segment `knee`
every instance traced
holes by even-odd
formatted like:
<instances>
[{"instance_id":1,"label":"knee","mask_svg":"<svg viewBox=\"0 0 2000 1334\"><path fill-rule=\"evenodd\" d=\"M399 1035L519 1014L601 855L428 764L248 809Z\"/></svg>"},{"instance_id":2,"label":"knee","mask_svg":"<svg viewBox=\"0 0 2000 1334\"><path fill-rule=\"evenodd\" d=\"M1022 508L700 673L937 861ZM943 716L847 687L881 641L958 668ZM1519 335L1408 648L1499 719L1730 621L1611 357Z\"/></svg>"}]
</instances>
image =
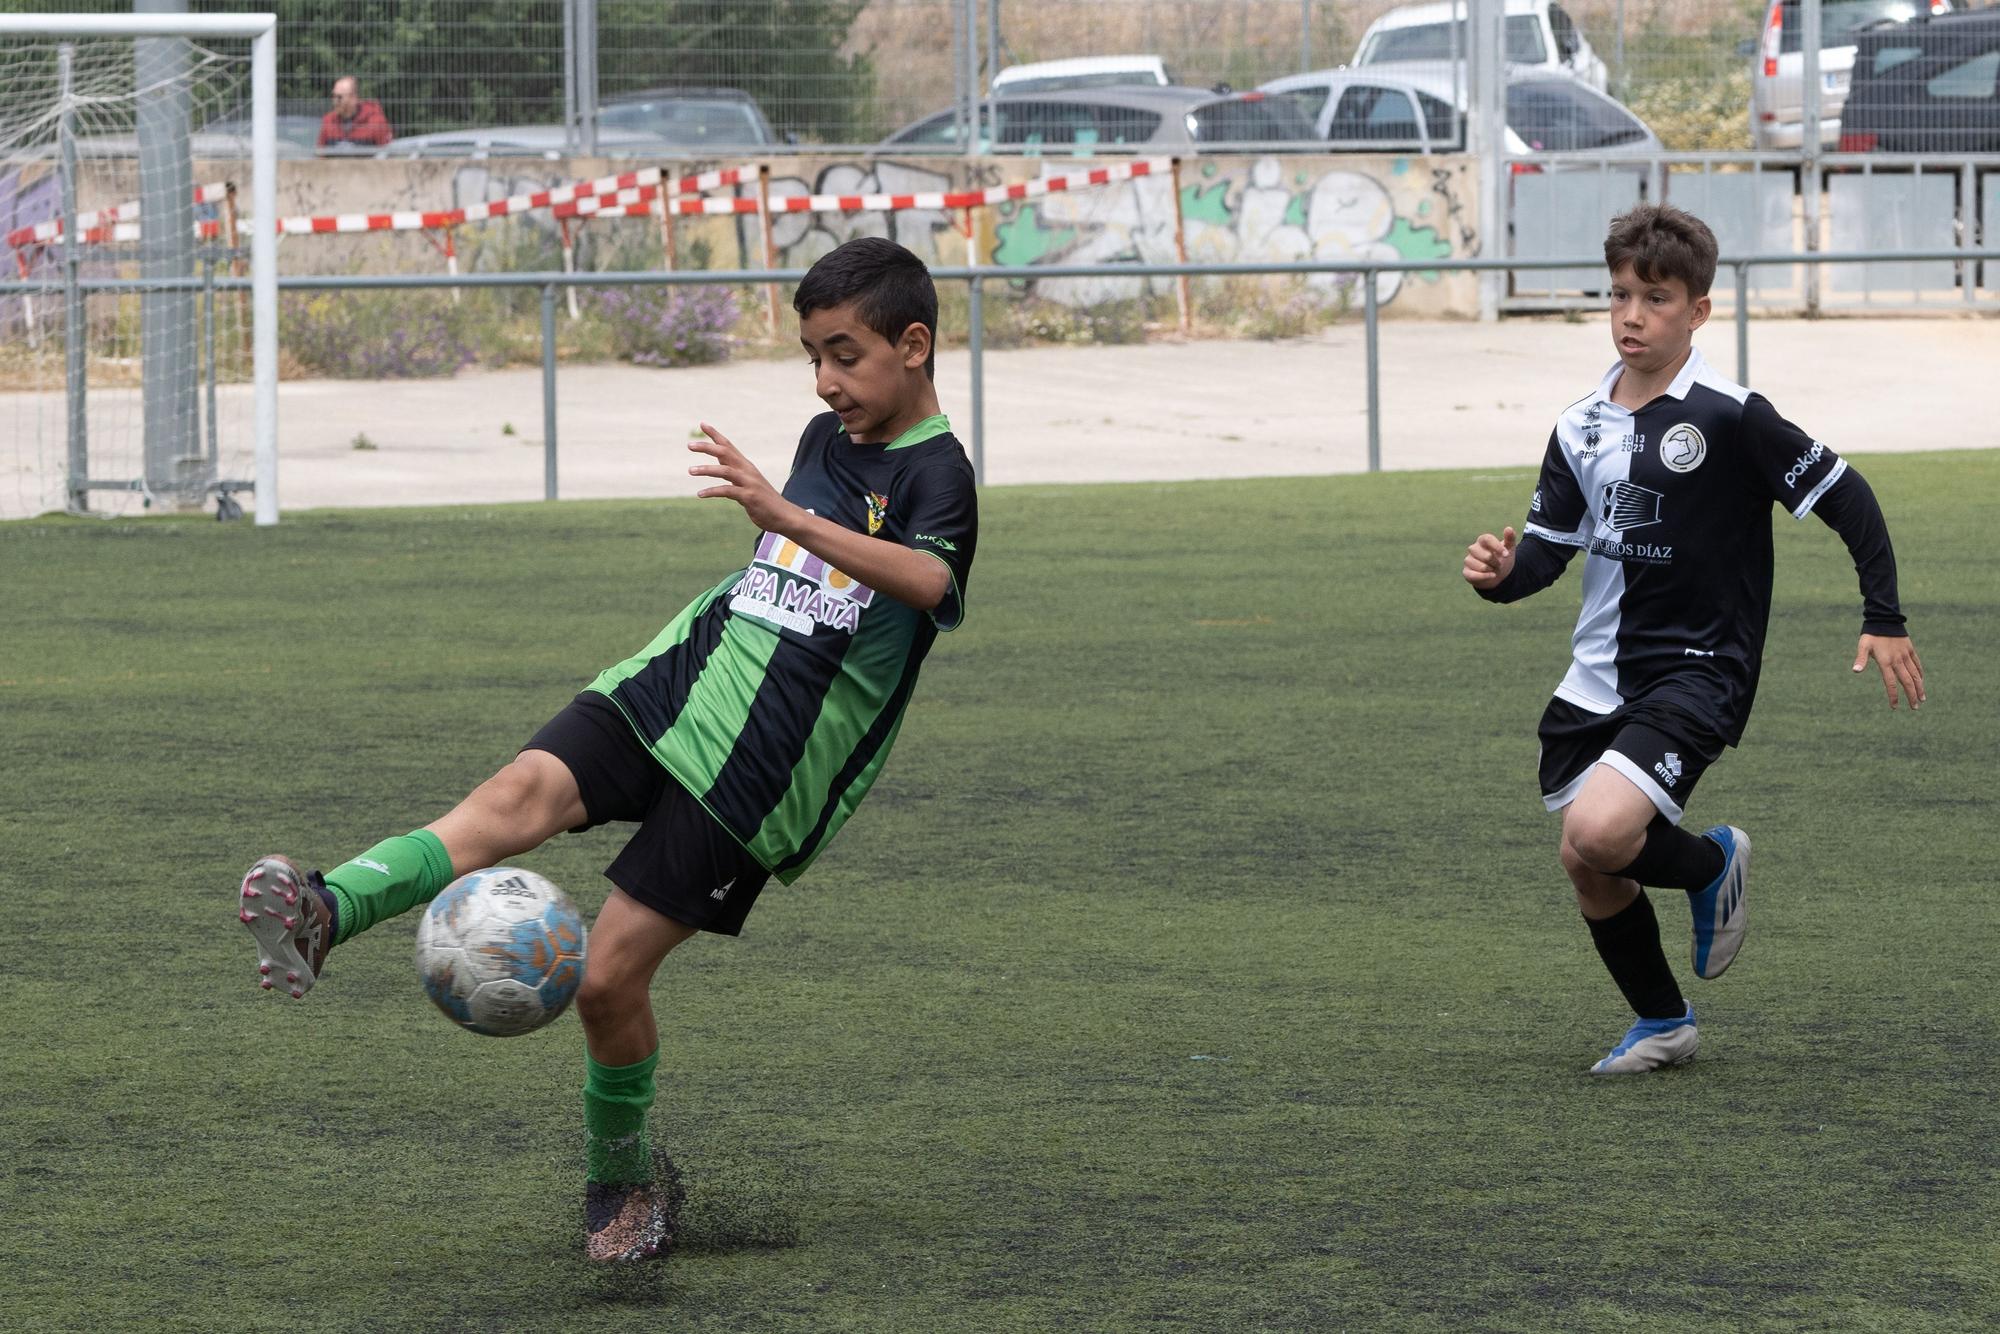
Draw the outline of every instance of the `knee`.
<instances>
[{"instance_id":1,"label":"knee","mask_svg":"<svg viewBox=\"0 0 2000 1334\"><path fill-rule=\"evenodd\" d=\"M623 977L609 970L587 968L585 977L576 994L575 1003L580 1019L588 1026L598 1026L610 1023L631 1012L646 995L646 981Z\"/></svg>"},{"instance_id":2,"label":"knee","mask_svg":"<svg viewBox=\"0 0 2000 1334\"><path fill-rule=\"evenodd\" d=\"M1610 822L1579 818L1571 820L1564 833L1562 853L1564 867L1573 874L1580 869L1607 875L1614 874L1628 864L1636 854L1630 846L1630 833Z\"/></svg>"},{"instance_id":3,"label":"knee","mask_svg":"<svg viewBox=\"0 0 2000 1334\"><path fill-rule=\"evenodd\" d=\"M530 758L533 752L527 752L507 764L482 785L478 794L482 804L493 815L511 823L520 823L523 818L541 810L549 802L548 785L539 763Z\"/></svg>"}]
</instances>

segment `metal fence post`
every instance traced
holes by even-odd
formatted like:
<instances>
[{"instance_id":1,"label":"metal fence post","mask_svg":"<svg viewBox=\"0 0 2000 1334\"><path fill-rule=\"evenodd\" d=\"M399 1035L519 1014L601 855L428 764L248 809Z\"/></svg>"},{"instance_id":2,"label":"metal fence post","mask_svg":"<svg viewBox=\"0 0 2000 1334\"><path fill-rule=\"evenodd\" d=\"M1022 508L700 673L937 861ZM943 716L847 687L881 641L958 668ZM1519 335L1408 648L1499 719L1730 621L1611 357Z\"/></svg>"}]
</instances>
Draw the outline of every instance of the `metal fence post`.
<instances>
[{"instance_id":1,"label":"metal fence post","mask_svg":"<svg viewBox=\"0 0 2000 1334\"><path fill-rule=\"evenodd\" d=\"M1373 268L1363 271L1364 292L1365 357L1368 458L1368 472L1381 471L1379 383L1379 368L1377 272Z\"/></svg>"},{"instance_id":2,"label":"metal fence post","mask_svg":"<svg viewBox=\"0 0 2000 1334\"><path fill-rule=\"evenodd\" d=\"M1745 387L1749 386L1748 272L1748 263L1737 262L1733 265L1735 273L1735 294L1736 306L1735 315L1737 350L1737 382Z\"/></svg>"},{"instance_id":3,"label":"metal fence post","mask_svg":"<svg viewBox=\"0 0 2000 1334\"><path fill-rule=\"evenodd\" d=\"M971 414L971 456L976 485L985 485L984 452L983 341L983 278L975 272L969 279L969 334Z\"/></svg>"},{"instance_id":4,"label":"metal fence post","mask_svg":"<svg viewBox=\"0 0 2000 1334\"><path fill-rule=\"evenodd\" d=\"M62 264L64 276L64 323L68 509L80 513L88 508L87 343L88 328L86 302L79 282L81 274L77 220L77 157L74 128L73 43L63 43L58 50L60 88L59 117Z\"/></svg>"},{"instance_id":5,"label":"metal fence post","mask_svg":"<svg viewBox=\"0 0 2000 1334\"><path fill-rule=\"evenodd\" d=\"M557 471L556 305L557 301L556 284L548 283L543 286L541 296L541 317L545 500L555 500L558 494Z\"/></svg>"},{"instance_id":6,"label":"metal fence post","mask_svg":"<svg viewBox=\"0 0 2000 1334\"><path fill-rule=\"evenodd\" d=\"M1805 250L1810 253L1821 249L1820 232L1824 178L1821 169L1820 121L1821 117L1820 48L1823 28L1821 0L1801 0L1800 11L1802 65L1801 144L1801 186L1805 231ZM1822 295L1822 278L1820 265L1806 266L1806 305L1808 318L1820 314Z\"/></svg>"}]
</instances>

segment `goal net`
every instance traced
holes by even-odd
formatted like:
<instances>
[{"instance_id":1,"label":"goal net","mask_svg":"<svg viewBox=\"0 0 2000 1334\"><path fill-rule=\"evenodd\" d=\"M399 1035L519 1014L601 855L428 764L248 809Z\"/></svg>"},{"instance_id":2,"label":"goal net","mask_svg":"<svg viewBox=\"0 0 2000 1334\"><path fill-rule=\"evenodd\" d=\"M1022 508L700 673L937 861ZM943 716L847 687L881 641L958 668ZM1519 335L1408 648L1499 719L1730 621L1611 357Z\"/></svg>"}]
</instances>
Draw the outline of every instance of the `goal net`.
<instances>
[{"instance_id":1,"label":"goal net","mask_svg":"<svg viewBox=\"0 0 2000 1334\"><path fill-rule=\"evenodd\" d=\"M0 520L54 511L110 515L209 508L233 518L255 493L259 522L274 522L275 344L274 287L252 280L272 269L273 245L250 224L259 215L271 226L272 98L253 96L256 47L275 43L270 21L164 15L73 18L0 16L0 400Z\"/></svg>"}]
</instances>

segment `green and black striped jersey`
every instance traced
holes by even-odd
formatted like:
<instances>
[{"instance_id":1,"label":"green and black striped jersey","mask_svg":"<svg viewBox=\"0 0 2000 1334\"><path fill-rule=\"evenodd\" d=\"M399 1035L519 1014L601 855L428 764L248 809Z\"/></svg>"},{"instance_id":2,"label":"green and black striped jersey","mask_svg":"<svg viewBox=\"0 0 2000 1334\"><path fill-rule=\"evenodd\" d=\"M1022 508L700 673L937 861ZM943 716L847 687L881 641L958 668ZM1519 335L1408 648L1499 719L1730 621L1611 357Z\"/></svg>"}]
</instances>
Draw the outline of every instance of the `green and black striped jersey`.
<instances>
[{"instance_id":1,"label":"green and black striped jersey","mask_svg":"<svg viewBox=\"0 0 2000 1334\"><path fill-rule=\"evenodd\" d=\"M777 878L789 884L813 861L865 796L892 747L924 658L939 632L959 625L978 534L973 470L944 416L929 417L886 446L849 440L834 413L824 413L807 425L782 492L787 499L847 528L931 554L951 572L951 589L933 612L920 612L862 584L781 535L760 533L752 562L702 594L636 655L602 672L588 687L612 699L656 758Z\"/></svg>"}]
</instances>

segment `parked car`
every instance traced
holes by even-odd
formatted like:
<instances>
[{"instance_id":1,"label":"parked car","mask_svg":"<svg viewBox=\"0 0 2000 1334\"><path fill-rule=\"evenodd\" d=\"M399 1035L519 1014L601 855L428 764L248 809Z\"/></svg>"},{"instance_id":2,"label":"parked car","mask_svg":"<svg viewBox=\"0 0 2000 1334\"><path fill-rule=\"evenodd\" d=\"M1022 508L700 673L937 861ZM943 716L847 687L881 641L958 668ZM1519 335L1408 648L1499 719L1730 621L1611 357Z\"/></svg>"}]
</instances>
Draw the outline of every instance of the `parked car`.
<instances>
[{"instance_id":1,"label":"parked car","mask_svg":"<svg viewBox=\"0 0 2000 1334\"><path fill-rule=\"evenodd\" d=\"M1944 152L1959 154L2000 152L2000 10L1987 9L1911 22L1864 32L1857 41L1852 86L1843 109L1837 148L1843 152Z\"/></svg>"},{"instance_id":2,"label":"parked car","mask_svg":"<svg viewBox=\"0 0 2000 1334\"><path fill-rule=\"evenodd\" d=\"M1100 88L1087 91L1003 96L992 99L998 134L985 125L986 101L978 103L978 144L983 149L1181 148L1212 144L1315 144L1317 137L1310 122L1287 101L1255 93L1218 93L1213 90L1169 86ZM879 146L891 149L963 153L965 128L950 108L897 131Z\"/></svg>"},{"instance_id":3,"label":"parked car","mask_svg":"<svg viewBox=\"0 0 2000 1334\"><path fill-rule=\"evenodd\" d=\"M1131 86L1168 86L1174 83L1161 57L1143 54L1081 57L1013 65L1002 69L992 77L991 88L996 93L1021 93Z\"/></svg>"},{"instance_id":4,"label":"parked car","mask_svg":"<svg viewBox=\"0 0 2000 1334\"><path fill-rule=\"evenodd\" d=\"M1799 0L1769 0L1753 63L1751 117L1753 146L1764 151L1803 148L1803 30ZM1925 13L1943 13L1953 9L1950 0L1822 0L1819 62L1820 92L1820 144L1830 147L1837 141L1843 105L1847 96L1858 36L1879 27L1905 22Z\"/></svg>"},{"instance_id":5,"label":"parked car","mask_svg":"<svg viewBox=\"0 0 2000 1334\"><path fill-rule=\"evenodd\" d=\"M1281 78L1262 85L1261 90L1295 105L1334 151L1463 152L1467 91L1449 68L1378 67L1324 70ZM1570 77L1511 67L1504 102L1509 154L1574 153L1593 156L1662 152L1661 142L1636 115L1610 97Z\"/></svg>"},{"instance_id":6,"label":"parked car","mask_svg":"<svg viewBox=\"0 0 2000 1334\"><path fill-rule=\"evenodd\" d=\"M737 88L653 88L602 97L598 115L599 130L649 135L678 148L697 151L759 147L781 142L752 95Z\"/></svg>"},{"instance_id":7,"label":"parked car","mask_svg":"<svg viewBox=\"0 0 2000 1334\"><path fill-rule=\"evenodd\" d=\"M189 139L190 156L197 160L249 159L252 151L251 112L244 107L215 120L193 127ZM306 158L315 156L321 117L320 104L280 101L274 113L275 149L278 158ZM136 156L139 151L136 132L104 135L79 136L76 142L79 155L96 158Z\"/></svg>"},{"instance_id":8,"label":"parked car","mask_svg":"<svg viewBox=\"0 0 2000 1334\"><path fill-rule=\"evenodd\" d=\"M1416 63L1442 66L1465 59L1468 51L1467 8L1463 0L1452 3L1428 3L1393 8L1366 29L1350 64L1356 67ZM1601 91L1607 86L1607 69L1568 12L1555 0L1505 0L1505 59L1509 64L1548 73L1572 76Z\"/></svg>"},{"instance_id":9,"label":"parked car","mask_svg":"<svg viewBox=\"0 0 2000 1334\"><path fill-rule=\"evenodd\" d=\"M572 155L572 132L561 124L460 129L396 138L372 155L387 158L424 157L459 157L480 159L492 157L538 157L554 159ZM656 136L601 128L596 137L597 156L630 157L687 152Z\"/></svg>"}]
</instances>

